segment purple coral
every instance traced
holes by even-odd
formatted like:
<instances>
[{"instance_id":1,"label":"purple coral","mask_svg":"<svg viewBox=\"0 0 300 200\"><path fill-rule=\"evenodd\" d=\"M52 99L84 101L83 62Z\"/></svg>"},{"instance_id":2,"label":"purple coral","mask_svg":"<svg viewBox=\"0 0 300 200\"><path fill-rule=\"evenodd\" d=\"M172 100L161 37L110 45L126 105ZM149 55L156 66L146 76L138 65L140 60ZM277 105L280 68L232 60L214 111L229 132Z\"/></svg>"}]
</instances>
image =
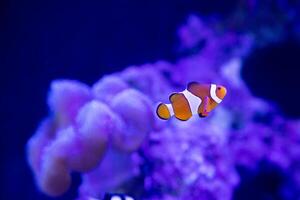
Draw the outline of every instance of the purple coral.
<instances>
[{"instance_id":1,"label":"purple coral","mask_svg":"<svg viewBox=\"0 0 300 200\"><path fill-rule=\"evenodd\" d=\"M138 67L130 67L121 72L105 76L91 87L75 81L53 81L48 99L51 115L43 121L28 143L28 159L39 186L47 194L55 196L64 193L71 184L70 172L75 171L82 173L82 183L79 189L79 199L87 199L100 198L106 191L117 191L132 192L127 186L133 184L135 179L139 179L142 187L134 185L137 189L133 191L138 199L161 200L186 199L201 199L205 200L216 199L228 200L232 198L234 189L240 181L235 166L242 165L253 167L262 159L268 160L294 173L295 181L300 185L300 171L297 166L297 160L300 155L299 146L299 121L284 121L271 104L253 96L240 76L243 59L251 48L252 36L233 33L220 33L193 15L186 24L180 28L179 33L183 48L192 48L202 40L206 41L205 46L198 53L179 59L174 65L163 61ZM189 121L183 122L174 119L164 122L155 117L155 104L160 101L165 101L172 91L182 90L188 81L210 82L221 83L227 87L229 92L221 106L205 119L194 117ZM266 115L272 112L273 120L269 125L254 121L257 114ZM163 76L169 72L170 77Z\"/></svg>"},{"instance_id":2,"label":"purple coral","mask_svg":"<svg viewBox=\"0 0 300 200\"><path fill-rule=\"evenodd\" d=\"M111 107L94 97L93 90L86 86L74 81L56 81L52 85L49 97L49 102L50 108L53 113L51 117L43 122L35 135L28 141L28 150L29 162L35 174L39 187L46 193L54 196L62 194L69 188L71 181L70 174L72 171L83 172L88 172L97 167L103 158L105 162L104 154L111 148L129 152L136 150L143 141L151 129L153 123L151 123L153 117L151 106L147 97L134 89L127 89L117 94L112 100ZM125 114L129 111L135 113L138 118L133 118ZM124 154L120 152L115 154ZM112 177L106 177L108 180ZM140 110L144 112L136 112ZM125 129L125 124L128 125Z\"/></svg>"}]
</instances>

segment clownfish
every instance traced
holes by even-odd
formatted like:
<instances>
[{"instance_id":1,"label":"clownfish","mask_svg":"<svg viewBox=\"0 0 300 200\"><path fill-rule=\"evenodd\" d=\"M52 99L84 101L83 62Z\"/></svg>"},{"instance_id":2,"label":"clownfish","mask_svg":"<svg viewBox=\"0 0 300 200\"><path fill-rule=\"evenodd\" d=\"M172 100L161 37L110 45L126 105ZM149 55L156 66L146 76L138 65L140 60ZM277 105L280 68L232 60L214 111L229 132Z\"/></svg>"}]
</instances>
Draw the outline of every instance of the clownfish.
<instances>
[{"instance_id":1,"label":"clownfish","mask_svg":"<svg viewBox=\"0 0 300 200\"><path fill-rule=\"evenodd\" d=\"M222 102L227 92L226 88L224 86L213 84L202 84L195 82L190 82L187 87L183 92L174 93L169 96L170 104L160 103L157 107L156 112L159 118L166 120L173 116L180 120L185 121L192 117L192 115L198 114L201 117L206 117L218 104Z\"/></svg>"},{"instance_id":2,"label":"clownfish","mask_svg":"<svg viewBox=\"0 0 300 200\"><path fill-rule=\"evenodd\" d=\"M130 196L124 194L112 193L106 193L103 200L134 200L134 198Z\"/></svg>"}]
</instances>

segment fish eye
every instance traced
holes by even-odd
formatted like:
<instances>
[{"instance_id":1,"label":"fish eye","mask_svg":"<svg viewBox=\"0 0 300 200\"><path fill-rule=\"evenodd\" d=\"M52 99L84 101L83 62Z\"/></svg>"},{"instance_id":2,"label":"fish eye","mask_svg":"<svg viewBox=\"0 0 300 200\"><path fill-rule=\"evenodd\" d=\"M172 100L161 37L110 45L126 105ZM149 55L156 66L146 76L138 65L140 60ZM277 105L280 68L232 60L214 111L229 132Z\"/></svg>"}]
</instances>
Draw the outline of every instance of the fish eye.
<instances>
[{"instance_id":1,"label":"fish eye","mask_svg":"<svg viewBox=\"0 0 300 200\"><path fill-rule=\"evenodd\" d=\"M217 87L218 90L221 90L221 87Z\"/></svg>"}]
</instances>

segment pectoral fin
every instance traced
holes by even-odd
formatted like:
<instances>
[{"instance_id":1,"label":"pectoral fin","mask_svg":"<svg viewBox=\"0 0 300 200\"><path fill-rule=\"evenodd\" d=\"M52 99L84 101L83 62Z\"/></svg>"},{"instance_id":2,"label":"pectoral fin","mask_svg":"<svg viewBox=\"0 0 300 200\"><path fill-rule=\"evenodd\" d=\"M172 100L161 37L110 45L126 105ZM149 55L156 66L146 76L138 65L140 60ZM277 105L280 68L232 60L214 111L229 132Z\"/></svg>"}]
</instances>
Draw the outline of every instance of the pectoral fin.
<instances>
[{"instance_id":1,"label":"pectoral fin","mask_svg":"<svg viewBox=\"0 0 300 200\"><path fill-rule=\"evenodd\" d=\"M205 97L198 110L198 113L200 117L204 117L208 116L209 112L210 112L209 99L208 97Z\"/></svg>"}]
</instances>

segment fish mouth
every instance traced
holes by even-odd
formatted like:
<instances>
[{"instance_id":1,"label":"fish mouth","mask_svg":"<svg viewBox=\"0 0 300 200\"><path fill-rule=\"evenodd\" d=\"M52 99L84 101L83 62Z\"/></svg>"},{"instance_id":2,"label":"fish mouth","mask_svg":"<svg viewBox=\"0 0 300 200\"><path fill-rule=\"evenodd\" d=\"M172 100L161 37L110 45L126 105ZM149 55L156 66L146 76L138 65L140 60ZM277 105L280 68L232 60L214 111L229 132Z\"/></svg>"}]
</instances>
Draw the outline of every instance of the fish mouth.
<instances>
[{"instance_id":1,"label":"fish mouth","mask_svg":"<svg viewBox=\"0 0 300 200\"><path fill-rule=\"evenodd\" d=\"M224 85L219 85L220 89L221 87L221 92L220 90L222 97L225 97L227 93L227 91L226 87L222 86Z\"/></svg>"},{"instance_id":2,"label":"fish mouth","mask_svg":"<svg viewBox=\"0 0 300 200\"><path fill-rule=\"evenodd\" d=\"M223 85L224 95L224 97L227 93L227 90Z\"/></svg>"}]
</instances>

